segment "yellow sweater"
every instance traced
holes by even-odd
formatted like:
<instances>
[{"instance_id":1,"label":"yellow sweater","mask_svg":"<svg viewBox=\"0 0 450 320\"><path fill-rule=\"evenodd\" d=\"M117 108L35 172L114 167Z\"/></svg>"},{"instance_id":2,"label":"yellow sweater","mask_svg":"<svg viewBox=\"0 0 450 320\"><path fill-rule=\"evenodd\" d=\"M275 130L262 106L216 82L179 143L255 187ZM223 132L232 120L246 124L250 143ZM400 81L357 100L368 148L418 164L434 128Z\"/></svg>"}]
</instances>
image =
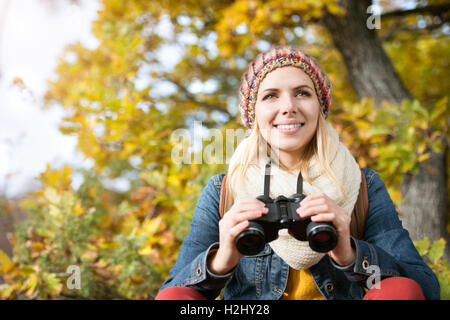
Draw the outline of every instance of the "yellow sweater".
<instances>
[{"instance_id":1,"label":"yellow sweater","mask_svg":"<svg viewBox=\"0 0 450 320\"><path fill-rule=\"evenodd\" d=\"M323 300L325 299L318 289L316 285L309 269L303 270L297 270L290 268L289 273L288 281L286 289L281 298L287 300Z\"/></svg>"}]
</instances>

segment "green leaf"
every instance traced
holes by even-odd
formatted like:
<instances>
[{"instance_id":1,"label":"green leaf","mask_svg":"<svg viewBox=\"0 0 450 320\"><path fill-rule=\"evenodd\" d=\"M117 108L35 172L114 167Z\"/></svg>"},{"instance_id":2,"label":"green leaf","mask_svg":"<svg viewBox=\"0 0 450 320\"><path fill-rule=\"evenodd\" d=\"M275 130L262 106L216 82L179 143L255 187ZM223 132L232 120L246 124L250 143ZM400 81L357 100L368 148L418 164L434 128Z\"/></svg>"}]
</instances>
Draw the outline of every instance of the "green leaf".
<instances>
[{"instance_id":1,"label":"green leaf","mask_svg":"<svg viewBox=\"0 0 450 320\"><path fill-rule=\"evenodd\" d=\"M435 106L432 111L430 116L430 120L433 122L443 115L447 110L447 104L448 98L446 95L445 97L439 100L435 105Z\"/></svg>"},{"instance_id":2,"label":"green leaf","mask_svg":"<svg viewBox=\"0 0 450 320\"><path fill-rule=\"evenodd\" d=\"M53 295L59 294L61 291L63 286L60 281L55 274L51 273L43 272L41 276L46 286L46 291Z\"/></svg>"},{"instance_id":3,"label":"green leaf","mask_svg":"<svg viewBox=\"0 0 450 320\"><path fill-rule=\"evenodd\" d=\"M428 256L430 260L433 264L437 264L440 259L442 258L446 244L445 240L442 238L433 243L430 248L428 254Z\"/></svg>"},{"instance_id":4,"label":"green leaf","mask_svg":"<svg viewBox=\"0 0 450 320\"><path fill-rule=\"evenodd\" d=\"M450 283L448 275L443 275L438 273L437 276L441 289L440 296L441 294L441 300L450 300Z\"/></svg>"},{"instance_id":5,"label":"green leaf","mask_svg":"<svg viewBox=\"0 0 450 320\"><path fill-rule=\"evenodd\" d=\"M435 152L441 152L444 148L444 147L441 140L437 140L433 142L432 147L432 151Z\"/></svg>"},{"instance_id":6,"label":"green leaf","mask_svg":"<svg viewBox=\"0 0 450 320\"><path fill-rule=\"evenodd\" d=\"M414 244L417 250L421 256L427 255L430 244L428 237L425 237L425 238L419 241L414 241Z\"/></svg>"},{"instance_id":7,"label":"green leaf","mask_svg":"<svg viewBox=\"0 0 450 320\"><path fill-rule=\"evenodd\" d=\"M391 134L392 132L389 128L377 127L373 127L366 130L367 134L368 134L372 136L385 135Z\"/></svg>"},{"instance_id":8,"label":"green leaf","mask_svg":"<svg viewBox=\"0 0 450 320\"><path fill-rule=\"evenodd\" d=\"M429 119L429 115L428 110L421 106L419 101L415 100L413 101L412 107L413 111L414 111L423 117L427 120Z\"/></svg>"},{"instance_id":9,"label":"green leaf","mask_svg":"<svg viewBox=\"0 0 450 320\"><path fill-rule=\"evenodd\" d=\"M44 197L51 203L56 205L57 204L60 202L60 197L56 190L54 188L48 187L47 187L44 192Z\"/></svg>"}]
</instances>

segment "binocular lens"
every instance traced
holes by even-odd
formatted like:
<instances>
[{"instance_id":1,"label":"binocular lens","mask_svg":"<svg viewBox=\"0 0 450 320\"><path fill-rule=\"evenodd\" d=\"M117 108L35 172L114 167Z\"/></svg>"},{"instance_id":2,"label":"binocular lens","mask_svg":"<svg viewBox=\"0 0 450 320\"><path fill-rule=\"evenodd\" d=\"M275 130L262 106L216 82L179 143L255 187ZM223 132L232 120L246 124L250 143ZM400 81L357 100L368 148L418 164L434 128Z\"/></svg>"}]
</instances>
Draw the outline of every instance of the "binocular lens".
<instances>
[{"instance_id":1,"label":"binocular lens","mask_svg":"<svg viewBox=\"0 0 450 320\"><path fill-rule=\"evenodd\" d=\"M330 236L329 234L324 232L325 233L319 233L314 236L314 240L317 241L321 242L325 242L329 241L331 237Z\"/></svg>"},{"instance_id":2,"label":"binocular lens","mask_svg":"<svg viewBox=\"0 0 450 320\"><path fill-rule=\"evenodd\" d=\"M264 231L259 227L250 225L247 229L242 232L236 239L236 246L238 250L241 254L247 255L249 256L254 255L260 252L264 249L265 245Z\"/></svg>"},{"instance_id":3,"label":"binocular lens","mask_svg":"<svg viewBox=\"0 0 450 320\"><path fill-rule=\"evenodd\" d=\"M321 223L323 224L318 224L309 230L308 235L309 244L312 249L317 252L325 253L335 248L337 243L337 235L336 231L334 227L325 223Z\"/></svg>"}]
</instances>

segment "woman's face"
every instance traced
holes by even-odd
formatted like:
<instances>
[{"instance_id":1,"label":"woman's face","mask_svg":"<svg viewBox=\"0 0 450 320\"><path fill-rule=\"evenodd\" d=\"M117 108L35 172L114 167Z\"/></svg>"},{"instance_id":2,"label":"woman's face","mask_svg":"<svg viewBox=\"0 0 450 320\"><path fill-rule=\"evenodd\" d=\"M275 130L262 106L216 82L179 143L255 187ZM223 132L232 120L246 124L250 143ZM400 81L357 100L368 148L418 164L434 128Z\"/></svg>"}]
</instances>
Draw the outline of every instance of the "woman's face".
<instances>
[{"instance_id":1,"label":"woman's face","mask_svg":"<svg viewBox=\"0 0 450 320\"><path fill-rule=\"evenodd\" d=\"M303 72L300 68L290 66L278 68L267 74L260 84L258 91L257 100L255 106L255 117L260 130L263 137L278 154L280 162L289 167L295 165L300 161L303 150L311 140L314 135L317 128L320 109L320 105L312 81L307 74Z\"/></svg>"}]
</instances>

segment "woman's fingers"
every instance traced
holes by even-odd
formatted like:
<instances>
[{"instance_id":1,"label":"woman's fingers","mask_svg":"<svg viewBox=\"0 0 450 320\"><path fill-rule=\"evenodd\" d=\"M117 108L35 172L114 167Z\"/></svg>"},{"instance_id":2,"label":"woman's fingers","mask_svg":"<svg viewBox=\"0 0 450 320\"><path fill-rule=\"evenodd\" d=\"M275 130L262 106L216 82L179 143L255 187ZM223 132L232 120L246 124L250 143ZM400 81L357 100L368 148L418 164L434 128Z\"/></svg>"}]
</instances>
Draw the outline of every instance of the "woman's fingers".
<instances>
[{"instance_id":1,"label":"woman's fingers","mask_svg":"<svg viewBox=\"0 0 450 320\"><path fill-rule=\"evenodd\" d=\"M311 221L318 222L331 222L335 221L336 217L337 216L333 213L320 213L322 214L318 214L311 217Z\"/></svg>"},{"instance_id":2,"label":"woman's fingers","mask_svg":"<svg viewBox=\"0 0 450 320\"><path fill-rule=\"evenodd\" d=\"M233 239L234 239L242 232L248 227L249 223L248 219L239 223L233 227L229 230L229 236Z\"/></svg>"},{"instance_id":3,"label":"woman's fingers","mask_svg":"<svg viewBox=\"0 0 450 320\"><path fill-rule=\"evenodd\" d=\"M241 199L233 205L234 209L233 211L240 212L241 212L254 209L256 208L261 209L265 208L265 204L262 202L256 199Z\"/></svg>"},{"instance_id":4,"label":"woman's fingers","mask_svg":"<svg viewBox=\"0 0 450 320\"><path fill-rule=\"evenodd\" d=\"M236 225L246 221L253 220L261 217L264 213L260 210L254 210L252 211L238 212L234 214L230 214L230 216L225 220L224 221L228 226L228 228L232 228Z\"/></svg>"},{"instance_id":5,"label":"woman's fingers","mask_svg":"<svg viewBox=\"0 0 450 320\"><path fill-rule=\"evenodd\" d=\"M297 209L297 213L303 218L330 211L330 207L326 204L320 204L322 205L318 205L306 207L301 207Z\"/></svg>"},{"instance_id":6,"label":"woman's fingers","mask_svg":"<svg viewBox=\"0 0 450 320\"><path fill-rule=\"evenodd\" d=\"M222 233L230 233L231 229L235 228L237 225L241 225L241 227L250 220L258 219L264 214L268 213L268 208L264 207L264 203L254 198L239 199L225 215L224 218L220 220L219 225ZM246 228L237 228L242 231Z\"/></svg>"}]
</instances>

